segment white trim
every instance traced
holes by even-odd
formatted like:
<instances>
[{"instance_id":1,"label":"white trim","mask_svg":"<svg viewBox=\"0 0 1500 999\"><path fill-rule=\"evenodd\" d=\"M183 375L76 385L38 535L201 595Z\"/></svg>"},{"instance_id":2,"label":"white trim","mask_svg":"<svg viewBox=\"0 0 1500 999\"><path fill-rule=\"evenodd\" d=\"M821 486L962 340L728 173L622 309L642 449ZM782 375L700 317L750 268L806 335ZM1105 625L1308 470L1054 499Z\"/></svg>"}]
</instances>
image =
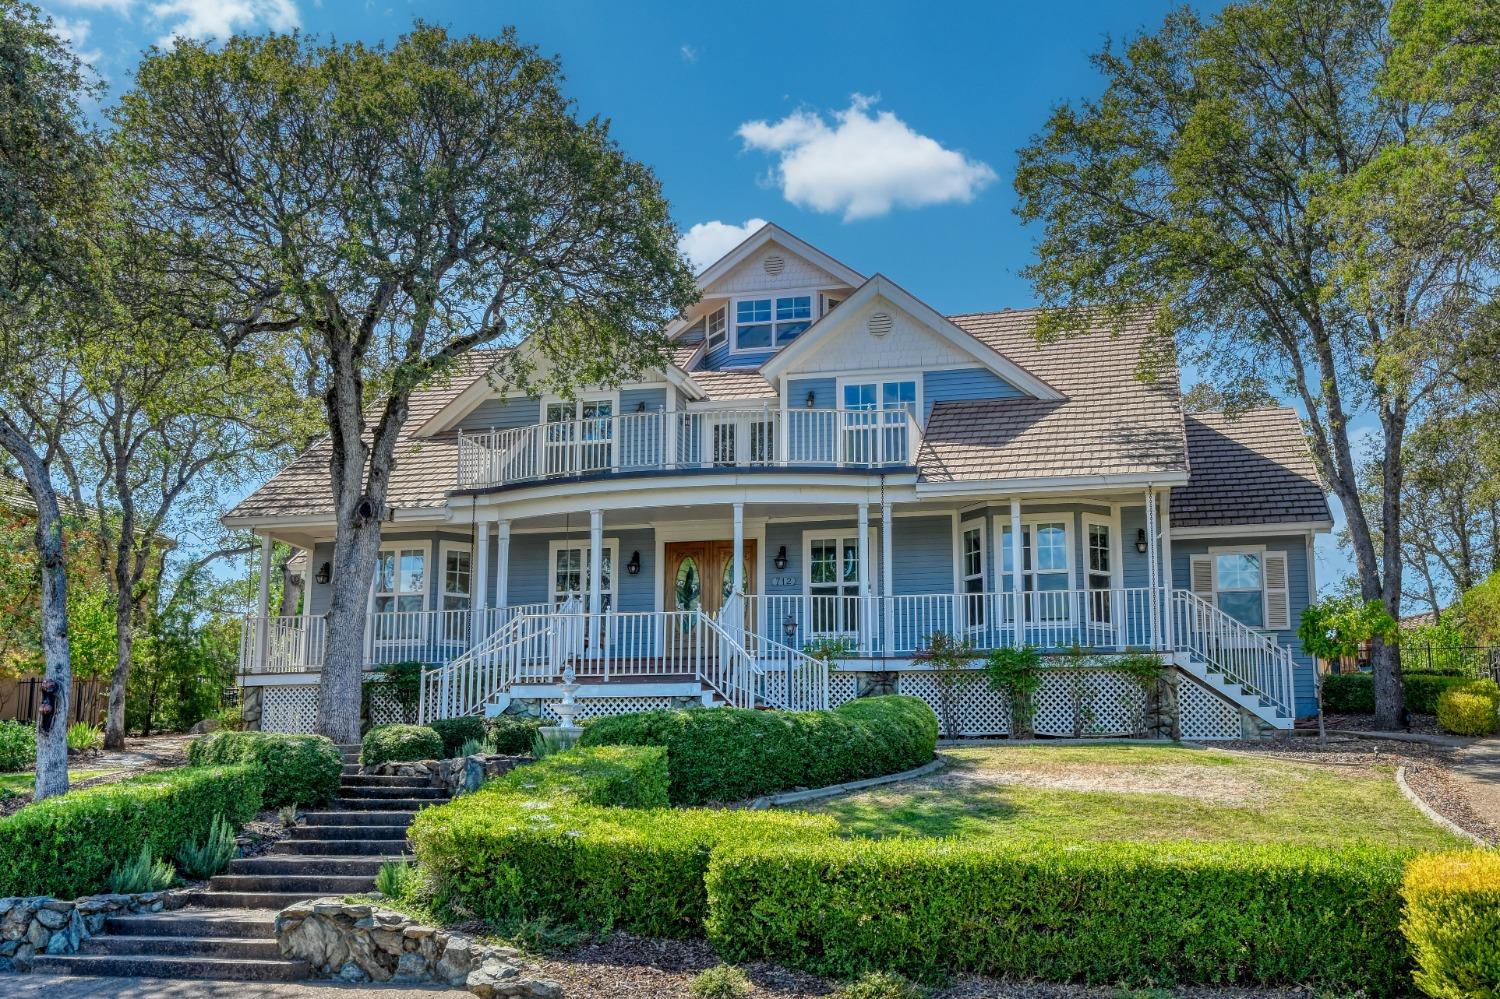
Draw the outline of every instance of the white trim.
<instances>
[{"instance_id":1,"label":"white trim","mask_svg":"<svg viewBox=\"0 0 1500 999\"><path fill-rule=\"evenodd\" d=\"M420 549L423 553L423 572L425 577L421 591L424 612L432 609L432 601L434 590L440 583L432 577L439 539L422 538L418 539L395 539L381 542L376 557L386 552L396 552L396 558L393 564L393 584L398 588L388 592L375 590L375 585L378 579L378 572L371 577L370 610L375 613L374 602L375 598L382 595L396 598L397 607L392 609L399 613L399 597L413 594L399 590L400 570L400 552Z\"/></svg>"},{"instance_id":2,"label":"white trim","mask_svg":"<svg viewBox=\"0 0 1500 999\"><path fill-rule=\"evenodd\" d=\"M1283 629L1273 629L1266 625L1268 618L1268 590L1266 578L1265 556L1270 550L1266 544L1249 544L1209 546L1205 553L1210 558L1213 604L1218 609L1217 599L1221 591L1218 585L1216 556L1224 554L1256 554L1259 558L1260 587L1262 618L1261 626L1243 625L1254 631L1270 635L1278 634ZM1290 564L1288 558L1287 575L1287 586L1288 603L1290 607ZM1287 559L1287 552L1276 548L1276 553ZM1226 592L1254 592L1247 589L1234 589ZM1219 608L1224 614L1229 613Z\"/></svg>"},{"instance_id":3,"label":"white trim","mask_svg":"<svg viewBox=\"0 0 1500 999\"><path fill-rule=\"evenodd\" d=\"M1177 540L1231 537L1294 537L1305 534L1329 533L1333 526L1331 521L1300 521L1283 523L1250 523L1238 525L1220 525L1200 527L1188 527L1176 526L1172 528L1172 536Z\"/></svg>"},{"instance_id":4,"label":"white trim","mask_svg":"<svg viewBox=\"0 0 1500 999\"><path fill-rule=\"evenodd\" d=\"M802 337L821 317L817 308L823 290L821 286L737 294L729 298L726 307L726 342L731 356L779 351ZM743 301L770 301L770 318L764 323L750 323L745 325L767 325L771 327L771 342L765 346L742 347L739 343L738 305ZM807 297L809 301L808 327L784 344L776 343L776 310L779 299ZM803 320L783 320L779 323L795 323ZM705 325L705 344L708 330Z\"/></svg>"},{"instance_id":5,"label":"white trim","mask_svg":"<svg viewBox=\"0 0 1500 999\"><path fill-rule=\"evenodd\" d=\"M809 528L802 531L801 593L803 597L811 597L812 575L811 546L812 540L833 540L836 546L836 583L822 583L818 586L836 586L839 597L865 597L869 557L875 546L877 530L870 529L866 523L865 551L860 549L860 529L857 523L850 528L836 527L824 530ZM843 580L843 554L846 545L852 543L859 556L858 568L860 575L852 584ZM811 619L806 622L807 637L838 635L853 637L857 634L853 631L827 632L814 632ZM835 601L836 613L841 615L848 605L847 600ZM867 626L865 615L860 618L861 629ZM868 601L861 601L858 605L864 610ZM852 592L845 592L847 587L852 587Z\"/></svg>"},{"instance_id":6,"label":"white trim","mask_svg":"<svg viewBox=\"0 0 1500 999\"><path fill-rule=\"evenodd\" d=\"M1047 498L1062 500L1058 493L1093 491L1102 488L1119 488L1186 485L1189 473L1180 473L1122 474L1047 476L1020 478L1001 478L955 482L920 481L915 484L918 494L935 497L989 494L998 499L1012 494L1025 493L1032 499ZM1141 505L1138 500L1131 505ZM1044 498L1037 494L1049 494Z\"/></svg>"},{"instance_id":7,"label":"white trim","mask_svg":"<svg viewBox=\"0 0 1500 999\"><path fill-rule=\"evenodd\" d=\"M591 544L589 537L555 538L549 541L547 564L545 568L544 590L547 604L553 605L557 602L555 589L556 573L556 552L561 549L578 549L580 553L580 582L588 573ZM610 554L610 585L607 589L601 586L601 601L604 594L610 595L610 610L618 610L618 576L622 569L619 560L619 538L604 536L603 547ZM579 595L587 596L586 592Z\"/></svg>"},{"instance_id":8,"label":"white trim","mask_svg":"<svg viewBox=\"0 0 1500 999\"><path fill-rule=\"evenodd\" d=\"M470 611L476 609L476 562L474 546L468 542L462 542L439 539L435 578L436 590L435 597L438 610L448 610L443 605L446 597L460 595L447 591L446 568L447 554L451 551L464 551L470 556L469 569L469 590L463 595L468 598ZM478 589L483 590L482 584Z\"/></svg>"},{"instance_id":9,"label":"white trim","mask_svg":"<svg viewBox=\"0 0 1500 999\"><path fill-rule=\"evenodd\" d=\"M1079 577L1083 584L1080 588L1087 589L1087 577L1092 572L1089 559L1090 551L1089 529L1093 526L1103 526L1109 531L1110 589L1123 589L1122 541L1118 510L1110 516L1087 511L1080 512L1080 570Z\"/></svg>"},{"instance_id":10,"label":"white trim","mask_svg":"<svg viewBox=\"0 0 1500 999\"><path fill-rule=\"evenodd\" d=\"M700 290L705 292L715 283L769 242L775 241L786 249L852 287L856 287L865 281L864 276L810 244L793 235L774 223L768 223L697 275L697 284Z\"/></svg>"},{"instance_id":11,"label":"white trim","mask_svg":"<svg viewBox=\"0 0 1500 999\"><path fill-rule=\"evenodd\" d=\"M844 390L847 385L874 385L877 390L874 412L893 411L884 408L882 394L883 384L910 382L914 383L915 418L920 425L924 413L923 382L923 370L909 369L891 369L887 371L867 374L840 374L835 377L835 389L834 410L849 411L844 401Z\"/></svg>"}]
</instances>

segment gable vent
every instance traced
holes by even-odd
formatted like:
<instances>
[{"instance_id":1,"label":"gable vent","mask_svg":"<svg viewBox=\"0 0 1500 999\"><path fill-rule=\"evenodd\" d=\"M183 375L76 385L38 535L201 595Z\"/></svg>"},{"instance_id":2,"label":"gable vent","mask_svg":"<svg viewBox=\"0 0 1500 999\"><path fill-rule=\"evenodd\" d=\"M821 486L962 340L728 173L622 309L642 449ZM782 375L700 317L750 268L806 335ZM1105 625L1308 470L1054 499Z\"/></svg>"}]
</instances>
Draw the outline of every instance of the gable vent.
<instances>
[{"instance_id":1,"label":"gable vent","mask_svg":"<svg viewBox=\"0 0 1500 999\"><path fill-rule=\"evenodd\" d=\"M774 277L780 275L783 271L785 267L785 258L778 254L772 254L765 257L763 264L764 269L767 274Z\"/></svg>"},{"instance_id":2,"label":"gable vent","mask_svg":"<svg viewBox=\"0 0 1500 999\"><path fill-rule=\"evenodd\" d=\"M877 312L870 315L867 321L867 328L872 336L882 337L890 333L893 327L893 317L887 312Z\"/></svg>"}]
</instances>

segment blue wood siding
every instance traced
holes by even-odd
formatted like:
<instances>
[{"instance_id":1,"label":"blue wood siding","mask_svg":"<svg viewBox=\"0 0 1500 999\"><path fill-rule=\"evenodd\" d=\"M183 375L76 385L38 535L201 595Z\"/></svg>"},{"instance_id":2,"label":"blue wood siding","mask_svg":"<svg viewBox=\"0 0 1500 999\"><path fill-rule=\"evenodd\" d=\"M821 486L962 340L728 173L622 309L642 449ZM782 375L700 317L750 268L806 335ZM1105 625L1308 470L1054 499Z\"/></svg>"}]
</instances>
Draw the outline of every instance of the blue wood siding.
<instances>
[{"instance_id":1,"label":"blue wood siding","mask_svg":"<svg viewBox=\"0 0 1500 999\"><path fill-rule=\"evenodd\" d=\"M534 397L527 398L491 399L484 401L460 421L457 428L469 432L478 432L492 429L508 429L537 424L540 417L540 400Z\"/></svg>"},{"instance_id":2,"label":"blue wood siding","mask_svg":"<svg viewBox=\"0 0 1500 999\"><path fill-rule=\"evenodd\" d=\"M796 409L807 408L807 397L809 392L813 393L814 399L812 409L832 409L838 407L836 378L830 377L818 377L787 380L787 403L789 408Z\"/></svg>"},{"instance_id":3,"label":"blue wood siding","mask_svg":"<svg viewBox=\"0 0 1500 999\"><path fill-rule=\"evenodd\" d=\"M655 610L655 554L654 531L648 528L616 531L605 529L605 539L618 538L619 546L616 586L617 609L626 612ZM509 597L510 604L541 603L551 600L551 581L550 546L552 541L568 539L572 544L587 545L589 537L588 531L565 534L514 534L511 541L510 556ZM493 594L498 575L497 541L491 540L488 592ZM636 550L641 554L641 569L638 575L630 576L624 568Z\"/></svg>"},{"instance_id":4,"label":"blue wood siding","mask_svg":"<svg viewBox=\"0 0 1500 999\"><path fill-rule=\"evenodd\" d=\"M964 401L1019 397L1023 393L988 369L974 367L968 368L923 372L922 395L924 403L923 421L924 425L930 415L933 404L940 401Z\"/></svg>"},{"instance_id":5,"label":"blue wood siding","mask_svg":"<svg viewBox=\"0 0 1500 999\"><path fill-rule=\"evenodd\" d=\"M727 340L724 344L707 350L699 365L699 370L717 370L747 368L758 368L777 353L777 349L767 349L732 354L730 344Z\"/></svg>"}]
</instances>

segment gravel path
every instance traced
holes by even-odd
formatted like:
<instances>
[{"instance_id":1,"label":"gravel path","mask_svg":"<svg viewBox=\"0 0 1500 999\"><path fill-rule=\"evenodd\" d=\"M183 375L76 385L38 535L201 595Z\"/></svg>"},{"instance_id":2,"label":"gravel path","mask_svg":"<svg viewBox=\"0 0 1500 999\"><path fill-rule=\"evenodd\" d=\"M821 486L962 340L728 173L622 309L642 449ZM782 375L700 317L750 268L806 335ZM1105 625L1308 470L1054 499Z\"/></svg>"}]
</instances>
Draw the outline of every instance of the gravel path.
<instances>
[{"instance_id":1,"label":"gravel path","mask_svg":"<svg viewBox=\"0 0 1500 999\"><path fill-rule=\"evenodd\" d=\"M1500 739L1488 738L1454 753L1452 769L1453 780L1466 797L1468 807L1487 828L1488 832L1471 829L1492 843L1500 843ZM1460 821L1455 819L1462 827L1471 828ZM1433 806L1446 815L1441 807Z\"/></svg>"}]
</instances>

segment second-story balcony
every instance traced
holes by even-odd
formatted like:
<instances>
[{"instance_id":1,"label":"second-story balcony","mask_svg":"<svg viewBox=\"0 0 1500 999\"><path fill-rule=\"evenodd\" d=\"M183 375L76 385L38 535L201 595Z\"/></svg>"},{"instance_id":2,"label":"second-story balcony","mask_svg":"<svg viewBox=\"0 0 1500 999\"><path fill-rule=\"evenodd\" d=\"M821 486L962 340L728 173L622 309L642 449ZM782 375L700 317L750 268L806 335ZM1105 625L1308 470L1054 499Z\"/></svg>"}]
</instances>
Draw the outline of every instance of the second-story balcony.
<instances>
[{"instance_id":1,"label":"second-story balcony","mask_svg":"<svg viewBox=\"0 0 1500 999\"><path fill-rule=\"evenodd\" d=\"M484 488L593 475L663 470L804 468L813 469L862 469L913 466L920 441L920 424L908 409L786 409L766 407L753 409L657 411L538 424L519 428L459 434L458 488Z\"/></svg>"}]
</instances>

